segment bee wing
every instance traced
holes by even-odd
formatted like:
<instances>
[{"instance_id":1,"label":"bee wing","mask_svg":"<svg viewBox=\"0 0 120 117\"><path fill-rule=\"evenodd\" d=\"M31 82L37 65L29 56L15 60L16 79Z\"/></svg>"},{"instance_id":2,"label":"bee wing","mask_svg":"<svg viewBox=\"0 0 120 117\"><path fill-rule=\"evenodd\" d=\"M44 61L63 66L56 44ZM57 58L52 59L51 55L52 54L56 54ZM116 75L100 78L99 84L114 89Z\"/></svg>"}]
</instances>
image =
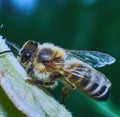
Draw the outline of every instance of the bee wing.
<instances>
[{"instance_id":1,"label":"bee wing","mask_svg":"<svg viewBox=\"0 0 120 117\"><path fill-rule=\"evenodd\" d=\"M88 63L89 64L93 67L95 68L102 67L106 65L109 65L115 62L115 58L111 56L108 54L96 51L81 51L77 50L79 51L73 50L66 50L66 52L69 58L70 57L74 57L79 59L83 61L84 62Z\"/></svg>"}]
</instances>

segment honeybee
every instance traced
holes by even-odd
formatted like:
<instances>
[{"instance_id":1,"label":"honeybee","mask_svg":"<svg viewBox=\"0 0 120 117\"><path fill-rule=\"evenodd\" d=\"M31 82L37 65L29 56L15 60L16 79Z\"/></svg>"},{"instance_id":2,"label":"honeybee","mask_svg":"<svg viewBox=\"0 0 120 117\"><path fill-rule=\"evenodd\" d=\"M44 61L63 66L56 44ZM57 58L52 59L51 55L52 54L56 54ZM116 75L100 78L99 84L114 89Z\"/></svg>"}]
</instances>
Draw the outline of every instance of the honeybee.
<instances>
[{"instance_id":1,"label":"honeybee","mask_svg":"<svg viewBox=\"0 0 120 117\"><path fill-rule=\"evenodd\" d=\"M93 51L70 50L68 50L54 45L54 44L51 43L45 43L41 44L37 42L33 41L27 41L20 50L15 46L17 45L12 44L9 42L8 44L15 48L18 52L17 60L18 58L18 60L27 72L28 74L32 79L28 79L27 81L32 84L39 85L45 87L51 87L56 86L58 80L63 80L66 84L62 89L62 102L64 102L65 97L67 97L73 89L77 89L83 92L83 93L96 100L103 101L107 100L107 99L109 95L111 83L106 77L106 76L94 68L104 67L103 66L111 64L115 62L115 58L107 54L101 52Z\"/></svg>"}]
</instances>

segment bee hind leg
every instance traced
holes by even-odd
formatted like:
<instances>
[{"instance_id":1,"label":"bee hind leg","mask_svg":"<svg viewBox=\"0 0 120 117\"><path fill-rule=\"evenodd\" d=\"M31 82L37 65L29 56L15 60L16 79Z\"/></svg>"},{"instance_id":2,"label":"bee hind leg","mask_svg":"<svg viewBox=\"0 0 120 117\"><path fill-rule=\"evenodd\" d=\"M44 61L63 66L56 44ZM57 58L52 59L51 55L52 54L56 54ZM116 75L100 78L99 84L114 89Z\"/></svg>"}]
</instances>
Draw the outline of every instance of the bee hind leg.
<instances>
[{"instance_id":1,"label":"bee hind leg","mask_svg":"<svg viewBox=\"0 0 120 117\"><path fill-rule=\"evenodd\" d=\"M74 86L72 86L68 84L69 85L67 85L62 88L62 92L61 96L62 100L61 99L62 102L61 103L63 104L66 97L68 97L74 88Z\"/></svg>"}]
</instances>

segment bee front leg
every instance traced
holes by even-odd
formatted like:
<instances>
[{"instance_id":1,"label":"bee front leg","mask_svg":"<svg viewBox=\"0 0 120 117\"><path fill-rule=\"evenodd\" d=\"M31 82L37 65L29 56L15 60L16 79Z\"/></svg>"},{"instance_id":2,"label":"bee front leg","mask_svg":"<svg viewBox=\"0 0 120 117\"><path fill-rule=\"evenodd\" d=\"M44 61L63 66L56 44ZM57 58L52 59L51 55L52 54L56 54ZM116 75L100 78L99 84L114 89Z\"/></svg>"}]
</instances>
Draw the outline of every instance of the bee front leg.
<instances>
[{"instance_id":1,"label":"bee front leg","mask_svg":"<svg viewBox=\"0 0 120 117\"><path fill-rule=\"evenodd\" d=\"M26 82L30 84L39 86L44 87L50 87L54 85L55 85L55 81L50 80L52 81L44 81L33 79L26 79Z\"/></svg>"},{"instance_id":2,"label":"bee front leg","mask_svg":"<svg viewBox=\"0 0 120 117\"><path fill-rule=\"evenodd\" d=\"M68 97L74 88L74 86L67 84L69 85L64 86L62 89L62 96L61 94L62 98L62 104L63 104L66 97Z\"/></svg>"}]
</instances>

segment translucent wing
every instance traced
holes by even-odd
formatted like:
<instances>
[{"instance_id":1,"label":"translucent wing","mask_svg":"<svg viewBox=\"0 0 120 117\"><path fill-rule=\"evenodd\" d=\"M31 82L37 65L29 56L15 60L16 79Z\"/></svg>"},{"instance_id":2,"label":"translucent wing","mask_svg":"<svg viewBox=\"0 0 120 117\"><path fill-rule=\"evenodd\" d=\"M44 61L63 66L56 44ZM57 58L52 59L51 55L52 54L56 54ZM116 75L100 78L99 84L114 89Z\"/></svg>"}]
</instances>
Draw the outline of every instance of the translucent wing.
<instances>
[{"instance_id":1,"label":"translucent wing","mask_svg":"<svg viewBox=\"0 0 120 117\"><path fill-rule=\"evenodd\" d=\"M115 62L115 58L113 57L108 54L96 51L82 51L70 50L66 50L67 55L70 57L74 57L79 59L83 61L84 62L85 62L89 64L93 67L95 68L100 67L102 67L106 65L109 65Z\"/></svg>"}]
</instances>

